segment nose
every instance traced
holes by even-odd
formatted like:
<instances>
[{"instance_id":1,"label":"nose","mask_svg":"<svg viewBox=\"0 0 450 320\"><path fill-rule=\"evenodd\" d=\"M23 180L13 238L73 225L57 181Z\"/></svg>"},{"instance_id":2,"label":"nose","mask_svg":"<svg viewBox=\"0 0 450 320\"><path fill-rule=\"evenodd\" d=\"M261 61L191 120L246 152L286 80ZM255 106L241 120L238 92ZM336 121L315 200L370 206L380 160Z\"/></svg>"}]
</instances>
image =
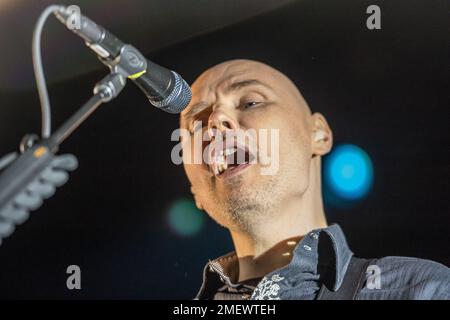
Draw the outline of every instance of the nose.
<instances>
[{"instance_id":1,"label":"nose","mask_svg":"<svg viewBox=\"0 0 450 320\"><path fill-rule=\"evenodd\" d=\"M220 108L218 108L212 112L208 120L208 130L210 137L213 137L215 131L224 132L228 130L237 130L239 127L237 120Z\"/></svg>"}]
</instances>

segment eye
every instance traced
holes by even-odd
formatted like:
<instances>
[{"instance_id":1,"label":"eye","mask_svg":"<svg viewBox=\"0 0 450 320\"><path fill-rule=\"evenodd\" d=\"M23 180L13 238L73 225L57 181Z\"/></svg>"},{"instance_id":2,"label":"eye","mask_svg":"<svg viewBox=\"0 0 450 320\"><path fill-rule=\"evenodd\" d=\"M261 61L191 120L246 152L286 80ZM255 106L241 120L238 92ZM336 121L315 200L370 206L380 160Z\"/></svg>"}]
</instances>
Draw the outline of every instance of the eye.
<instances>
[{"instance_id":1,"label":"eye","mask_svg":"<svg viewBox=\"0 0 450 320\"><path fill-rule=\"evenodd\" d=\"M242 104L242 108L245 109L253 108L254 107L260 104L262 102L256 101L250 100L252 101L246 101Z\"/></svg>"}]
</instances>

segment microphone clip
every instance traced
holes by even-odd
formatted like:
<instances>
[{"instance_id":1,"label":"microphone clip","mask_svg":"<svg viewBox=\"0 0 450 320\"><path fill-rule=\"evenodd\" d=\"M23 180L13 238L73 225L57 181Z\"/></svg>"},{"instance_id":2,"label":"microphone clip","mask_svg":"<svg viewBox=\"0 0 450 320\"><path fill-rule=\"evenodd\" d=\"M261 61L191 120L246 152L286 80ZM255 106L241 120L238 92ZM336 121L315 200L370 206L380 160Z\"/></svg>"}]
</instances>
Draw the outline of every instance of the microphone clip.
<instances>
[{"instance_id":1,"label":"microphone clip","mask_svg":"<svg viewBox=\"0 0 450 320\"><path fill-rule=\"evenodd\" d=\"M147 60L134 46L127 44L121 48L120 53L115 59L99 58L101 62L110 68L111 73L118 73L127 78L134 80L146 73L147 67Z\"/></svg>"}]
</instances>

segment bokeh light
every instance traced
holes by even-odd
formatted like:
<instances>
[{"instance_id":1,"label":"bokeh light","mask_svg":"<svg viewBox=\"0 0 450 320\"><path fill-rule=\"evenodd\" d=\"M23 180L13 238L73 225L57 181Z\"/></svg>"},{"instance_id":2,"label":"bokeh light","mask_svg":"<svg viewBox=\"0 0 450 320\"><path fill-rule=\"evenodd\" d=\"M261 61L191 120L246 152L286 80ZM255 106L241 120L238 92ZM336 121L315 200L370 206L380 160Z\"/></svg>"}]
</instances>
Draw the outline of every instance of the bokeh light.
<instances>
[{"instance_id":1,"label":"bokeh light","mask_svg":"<svg viewBox=\"0 0 450 320\"><path fill-rule=\"evenodd\" d=\"M350 144L345 144L335 147L330 154L324 160L324 166L325 198L333 204L338 204L344 202L359 200L367 195L371 188L373 183L373 167L371 159L366 152L358 146Z\"/></svg>"},{"instance_id":2,"label":"bokeh light","mask_svg":"<svg viewBox=\"0 0 450 320\"><path fill-rule=\"evenodd\" d=\"M197 208L193 200L185 198L181 198L173 202L170 207L168 211L168 222L170 227L177 235L187 237L195 236L197 234L201 231L204 225L205 220L204 213Z\"/></svg>"}]
</instances>

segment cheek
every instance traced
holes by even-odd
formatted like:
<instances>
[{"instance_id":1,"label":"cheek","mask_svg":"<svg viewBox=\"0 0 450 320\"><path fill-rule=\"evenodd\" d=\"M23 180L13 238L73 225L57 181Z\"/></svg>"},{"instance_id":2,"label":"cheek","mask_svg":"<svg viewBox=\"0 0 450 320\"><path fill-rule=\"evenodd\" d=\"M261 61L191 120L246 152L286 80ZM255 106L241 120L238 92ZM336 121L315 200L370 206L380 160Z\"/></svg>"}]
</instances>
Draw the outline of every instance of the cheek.
<instances>
[{"instance_id":1,"label":"cheek","mask_svg":"<svg viewBox=\"0 0 450 320\"><path fill-rule=\"evenodd\" d=\"M187 176L192 185L198 186L201 181L202 174L201 171L201 165L191 164L184 164L184 168Z\"/></svg>"},{"instance_id":2,"label":"cheek","mask_svg":"<svg viewBox=\"0 0 450 320\"><path fill-rule=\"evenodd\" d=\"M207 151L206 147L208 146L210 142L207 138L205 131L197 133L189 138L182 142L182 160L185 165L196 164L200 164L205 162L206 160Z\"/></svg>"},{"instance_id":3,"label":"cheek","mask_svg":"<svg viewBox=\"0 0 450 320\"><path fill-rule=\"evenodd\" d=\"M291 158L298 161L302 159L306 156L307 157L311 156L311 150L310 139L306 129L303 124L301 120L297 121L293 121L292 119L278 118L273 128L278 129L279 137L279 145L278 145L280 152L283 156L283 158Z\"/></svg>"},{"instance_id":4,"label":"cheek","mask_svg":"<svg viewBox=\"0 0 450 320\"><path fill-rule=\"evenodd\" d=\"M285 130L281 132L280 145L280 149L283 154L283 158L290 164L295 164L294 167L298 167L303 170L307 170L312 155L311 150L311 146L308 137L303 133L298 130L296 132L293 130Z\"/></svg>"},{"instance_id":5,"label":"cheek","mask_svg":"<svg viewBox=\"0 0 450 320\"><path fill-rule=\"evenodd\" d=\"M311 152L311 147L308 135L304 131L297 127L290 126L288 125L280 131L280 171L283 172L284 177L283 178L293 191L300 193L302 193L309 187L309 176L312 153Z\"/></svg>"}]
</instances>

